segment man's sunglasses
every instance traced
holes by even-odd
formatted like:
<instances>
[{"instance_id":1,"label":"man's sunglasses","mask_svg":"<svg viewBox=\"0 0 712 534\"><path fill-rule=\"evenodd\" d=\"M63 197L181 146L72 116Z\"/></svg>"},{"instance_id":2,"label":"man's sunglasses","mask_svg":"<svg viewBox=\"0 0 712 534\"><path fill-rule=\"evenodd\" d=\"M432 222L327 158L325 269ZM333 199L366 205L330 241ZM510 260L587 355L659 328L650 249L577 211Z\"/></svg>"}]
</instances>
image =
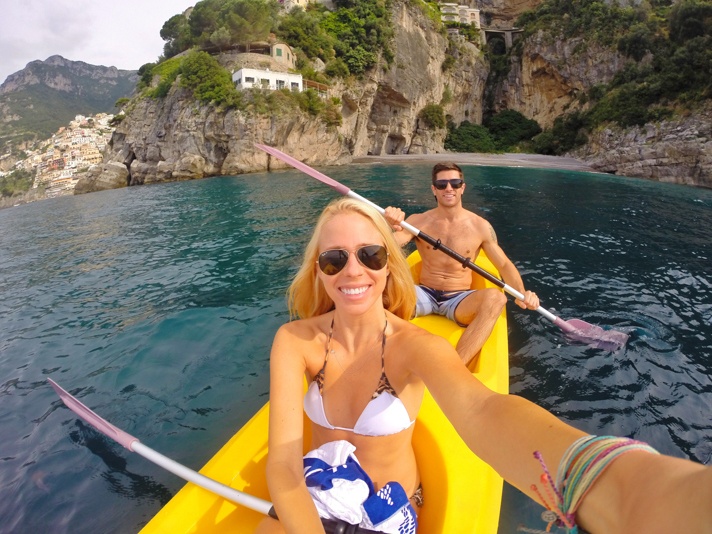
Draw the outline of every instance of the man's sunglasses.
<instances>
[{"instance_id":1,"label":"man's sunglasses","mask_svg":"<svg viewBox=\"0 0 712 534\"><path fill-rule=\"evenodd\" d=\"M355 252L357 260L365 267L375 271L383 269L387 265L388 253L385 247L380 245L368 245L360 248ZM342 249L333 249L322 252L318 257L317 263L322 272L327 275L335 275L341 271L347 264L350 254L348 250Z\"/></svg>"},{"instance_id":2,"label":"man's sunglasses","mask_svg":"<svg viewBox=\"0 0 712 534\"><path fill-rule=\"evenodd\" d=\"M462 187L464 183L464 179L452 179L448 180L444 179L438 179L433 182L434 187L439 190L445 190L449 183L453 189L458 189Z\"/></svg>"}]
</instances>

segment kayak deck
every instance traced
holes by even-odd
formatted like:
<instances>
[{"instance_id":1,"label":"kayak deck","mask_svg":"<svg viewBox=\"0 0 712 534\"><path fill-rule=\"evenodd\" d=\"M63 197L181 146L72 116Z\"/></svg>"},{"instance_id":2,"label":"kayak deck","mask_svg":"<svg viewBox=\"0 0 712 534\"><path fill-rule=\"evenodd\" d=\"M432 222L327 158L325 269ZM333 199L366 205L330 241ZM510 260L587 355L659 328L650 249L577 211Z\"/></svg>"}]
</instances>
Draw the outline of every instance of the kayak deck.
<instances>
[{"instance_id":1,"label":"kayak deck","mask_svg":"<svg viewBox=\"0 0 712 534\"><path fill-rule=\"evenodd\" d=\"M503 482L498 474L469 450L426 390L423 402L415 424L413 442L424 491L424 505L419 516L419 532L429 534L456 532L461 533L497 534ZM142 534L163 533L242 533L253 532L264 516L259 513L235 504L189 482L164 506L142 530ZM268 402L230 439L199 472L248 494L270 500L265 477L269 412ZM473 373L489 388L501 393L508 393L509 381L506 311L503 311L481 353ZM464 329L442 317L428 316L414 319L413 323L446 338L454 346ZM476 263L492 273L497 271L482 253ZM304 414L305 448L311 441L310 422ZM415 253L408 258L417 280L419 256ZM476 275L475 288L495 287Z\"/></svg>"}]
</instances>

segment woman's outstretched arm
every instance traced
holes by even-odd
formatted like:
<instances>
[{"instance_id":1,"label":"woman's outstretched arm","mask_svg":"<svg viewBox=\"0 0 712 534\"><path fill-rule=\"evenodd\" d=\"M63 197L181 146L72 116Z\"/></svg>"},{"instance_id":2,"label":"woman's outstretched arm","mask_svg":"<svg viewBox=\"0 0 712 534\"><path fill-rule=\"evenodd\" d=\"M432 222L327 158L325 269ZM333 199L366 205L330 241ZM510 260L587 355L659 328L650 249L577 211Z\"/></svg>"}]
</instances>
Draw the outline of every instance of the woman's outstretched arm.
<instances>
[{"instance_id":1,"label":"woman's outstretched arm","mask_svg":"<svg viewBox=\"0 0 712 534\"><path fill-rule=\"evenodd\" d=\"M532 488L535 484L541 493L545 491L541 480L542 466L534 456L534 451L539 451L554 478L561 458L572 443L587 434L563 422L547 411L520 397L493 393L467 371L448 342L434 336L424 339L409 338L407 359L413 372L420 376L445 414L472 451L498 471L506 480L537 501L542 501ZM592 533L671 532L712 533L712 468L689 461L635 450L622 455L610 464L593 484L578 510L576 517L581 526Z\"/></svg>"}]
</instances>

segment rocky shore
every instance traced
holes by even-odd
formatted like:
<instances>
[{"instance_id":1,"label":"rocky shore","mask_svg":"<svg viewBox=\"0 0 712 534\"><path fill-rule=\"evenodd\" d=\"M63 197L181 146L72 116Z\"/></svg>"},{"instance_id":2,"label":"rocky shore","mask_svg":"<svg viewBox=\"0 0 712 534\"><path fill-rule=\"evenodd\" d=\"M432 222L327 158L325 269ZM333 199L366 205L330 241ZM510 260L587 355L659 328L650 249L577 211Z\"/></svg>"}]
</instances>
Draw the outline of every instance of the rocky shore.
<instances>
[{"instance_id":1,"label":"rocky shore","mask_svg":"<svg viewBox=\"0 0 712 534\"><path fill-rule=\"evenodd\" d=\"M362 164L375 163L386 164L390 163L395 164L453 162L462 165L539 168L549 168L588 172L597 172L592 166L575 158L529 154L509 153L503 154L465 153L439 153L435 154L396 155L364 156L353 158L352 163Z\"/></svg>"}]
</instances>

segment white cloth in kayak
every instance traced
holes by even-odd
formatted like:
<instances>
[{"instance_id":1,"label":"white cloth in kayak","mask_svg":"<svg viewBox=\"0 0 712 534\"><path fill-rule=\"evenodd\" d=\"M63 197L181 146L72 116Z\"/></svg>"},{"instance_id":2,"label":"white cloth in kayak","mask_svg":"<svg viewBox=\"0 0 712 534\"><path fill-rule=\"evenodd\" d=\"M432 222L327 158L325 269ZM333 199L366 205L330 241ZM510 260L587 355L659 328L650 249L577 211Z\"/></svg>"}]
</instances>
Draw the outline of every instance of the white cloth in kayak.
<instances>
[{"instance_id":1,"label":"white cloth in kayak","mask_svg":"<svg viewBox=\"0 0 712 534\"><path fill-rule=\"evenodd\" d=\"M360 465L354 453L355 447L347 441L341 440L327 443L305 455L303 460L305 480L320 517L331 519L339 519L366 529L395 534L415 534L417 526L416 514L402 486L397 482L389 482L376 492L370 478Z\"/></svg>"}]
</instances>

